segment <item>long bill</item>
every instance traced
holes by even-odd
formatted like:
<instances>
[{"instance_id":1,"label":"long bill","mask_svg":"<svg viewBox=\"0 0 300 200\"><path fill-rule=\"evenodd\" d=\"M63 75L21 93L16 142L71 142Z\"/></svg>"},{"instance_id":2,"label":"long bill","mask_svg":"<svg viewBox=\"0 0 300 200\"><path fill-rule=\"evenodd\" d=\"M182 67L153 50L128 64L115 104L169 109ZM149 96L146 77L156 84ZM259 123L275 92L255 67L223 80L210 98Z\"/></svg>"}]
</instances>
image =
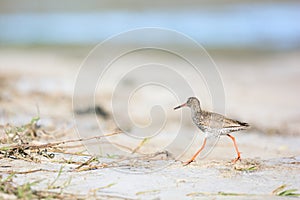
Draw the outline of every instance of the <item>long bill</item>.
<instances>
[{"instance_id":1,"label":"long bill","mask_svg":"<svg viewBox=\"0 0 300 200\"><path fill-rule=\"evenodd\" d=\"M186 103L183 104L178 106L174 108L174 110L178 109L182 107L186 106Z\"/></svg>"}]
</instances>

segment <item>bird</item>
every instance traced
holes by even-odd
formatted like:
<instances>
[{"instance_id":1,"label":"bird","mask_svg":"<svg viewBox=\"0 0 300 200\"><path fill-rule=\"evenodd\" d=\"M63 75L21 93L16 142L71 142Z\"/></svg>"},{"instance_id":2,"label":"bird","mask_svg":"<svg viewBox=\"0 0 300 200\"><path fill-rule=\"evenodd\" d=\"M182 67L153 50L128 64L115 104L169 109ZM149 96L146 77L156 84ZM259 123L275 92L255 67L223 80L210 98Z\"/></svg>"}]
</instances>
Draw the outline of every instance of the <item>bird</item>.
<instances>
[{"instance_id":1,"label":"bird","mask_svg":"<svg viewBox=\"0 0 300 200\"><path fill-rule=\"evenodd\" d=\"M184 165L188 165L196 159L196 158L204 148L208 137L213 136L219 137L224 135L230 137L233 142L237 156L232 162L235 163L242 158L240 153L234 136L233 137L230 133L237 131L244 130L251 126L247 123L232 119L226 117L220 114L203 110L201 109L200 102L196 97L189 97L187 102L174 108L176 110L183 107L188 107L191 109L191 113L192 119L194 123L201 131L205 133L205 137L202 145L200 149L194 154L192 158L184 163Z\"/></svg>"}]
</instances>

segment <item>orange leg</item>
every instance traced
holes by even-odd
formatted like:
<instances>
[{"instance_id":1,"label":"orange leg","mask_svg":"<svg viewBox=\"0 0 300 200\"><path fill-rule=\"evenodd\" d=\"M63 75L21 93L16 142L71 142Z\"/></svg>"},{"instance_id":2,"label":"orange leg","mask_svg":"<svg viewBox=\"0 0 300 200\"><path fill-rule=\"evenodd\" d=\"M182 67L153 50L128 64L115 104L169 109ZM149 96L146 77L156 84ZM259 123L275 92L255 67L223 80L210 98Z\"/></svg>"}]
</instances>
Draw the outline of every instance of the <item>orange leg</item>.
<instances>
[{"instance_id":1,"label":"orange leg","mask_svg":"<svg viewBox=\"0 0 300 200\"><path fill-rule=\"evenodd\" d=\"M239 149L238 151L238 146L237 145L234 137L229 134L226 135L229 136L232 140L234 144L235 149L237 153L237 158L234 159L233 162L234 163L239 160L241 159Z\"/></svg>"},{"instance_id":2,"label":"orange leg","mask_svg":"<svg viewBox=\"0 0 300 200\"><path fill-rule=\"evenodd\" d=\"M204 148L206 144L206 139L205 137L202 145L200 149L195 153L191 159L183 163L184 165L185 166L189 164L195 160L198 155Z\"/></svg>"}]
</instances>

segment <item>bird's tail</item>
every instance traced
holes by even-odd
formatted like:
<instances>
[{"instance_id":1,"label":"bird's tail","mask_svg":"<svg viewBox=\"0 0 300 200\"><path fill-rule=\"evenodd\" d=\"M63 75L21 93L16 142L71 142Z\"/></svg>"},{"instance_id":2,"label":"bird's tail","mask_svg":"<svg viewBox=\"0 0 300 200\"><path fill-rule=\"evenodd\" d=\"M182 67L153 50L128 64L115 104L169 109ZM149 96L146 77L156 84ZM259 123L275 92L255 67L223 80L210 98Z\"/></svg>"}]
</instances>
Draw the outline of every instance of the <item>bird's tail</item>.
<instances>
[{"instance_id":1,"label":"bird's tail","mask_svg":"<svg viewBox=\"0 0 300 200\"><path fill-rule=\"evenodd\" d=\"M239 122L240 125L248 128L251 126L247 123L243 122Z\"/></svg>"}]
</instances>

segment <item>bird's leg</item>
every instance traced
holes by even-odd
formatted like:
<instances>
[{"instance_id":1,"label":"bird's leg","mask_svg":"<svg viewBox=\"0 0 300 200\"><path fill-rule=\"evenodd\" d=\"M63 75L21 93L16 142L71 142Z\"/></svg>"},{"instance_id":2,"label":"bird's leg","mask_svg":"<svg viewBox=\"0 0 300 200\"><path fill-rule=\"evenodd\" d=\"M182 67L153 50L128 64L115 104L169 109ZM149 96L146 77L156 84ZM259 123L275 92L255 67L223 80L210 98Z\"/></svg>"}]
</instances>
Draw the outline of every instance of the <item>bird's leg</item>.
<instances>
[{"instance_id":1,"label":"bird's leg","mask_svg":"<svg viewBox=\"0 0 300 200\"><path fill-rule=\"evenodd\" d=\"M195 153L191 159L183 163L184 166L188 165L195 160L198 155L204 148L206 144L206 139L205 137L202 145L200 149Z\"/></svg>"},{"instance_id":2,"label":"bird's leg","mask_svg":"<svg viewBox=\"0 0 300 200\"><path fill-rule=\"evenodd\" d=\"M235 140L235 137L231 136L233 135L227 134L227 136L229 136L232 140L234 144L235 149L237 153L237 158L234 159L233 162L234 163L239 160L241 159L239 149L238 151L238 147Z\"/></svg>"}]
</instances>

